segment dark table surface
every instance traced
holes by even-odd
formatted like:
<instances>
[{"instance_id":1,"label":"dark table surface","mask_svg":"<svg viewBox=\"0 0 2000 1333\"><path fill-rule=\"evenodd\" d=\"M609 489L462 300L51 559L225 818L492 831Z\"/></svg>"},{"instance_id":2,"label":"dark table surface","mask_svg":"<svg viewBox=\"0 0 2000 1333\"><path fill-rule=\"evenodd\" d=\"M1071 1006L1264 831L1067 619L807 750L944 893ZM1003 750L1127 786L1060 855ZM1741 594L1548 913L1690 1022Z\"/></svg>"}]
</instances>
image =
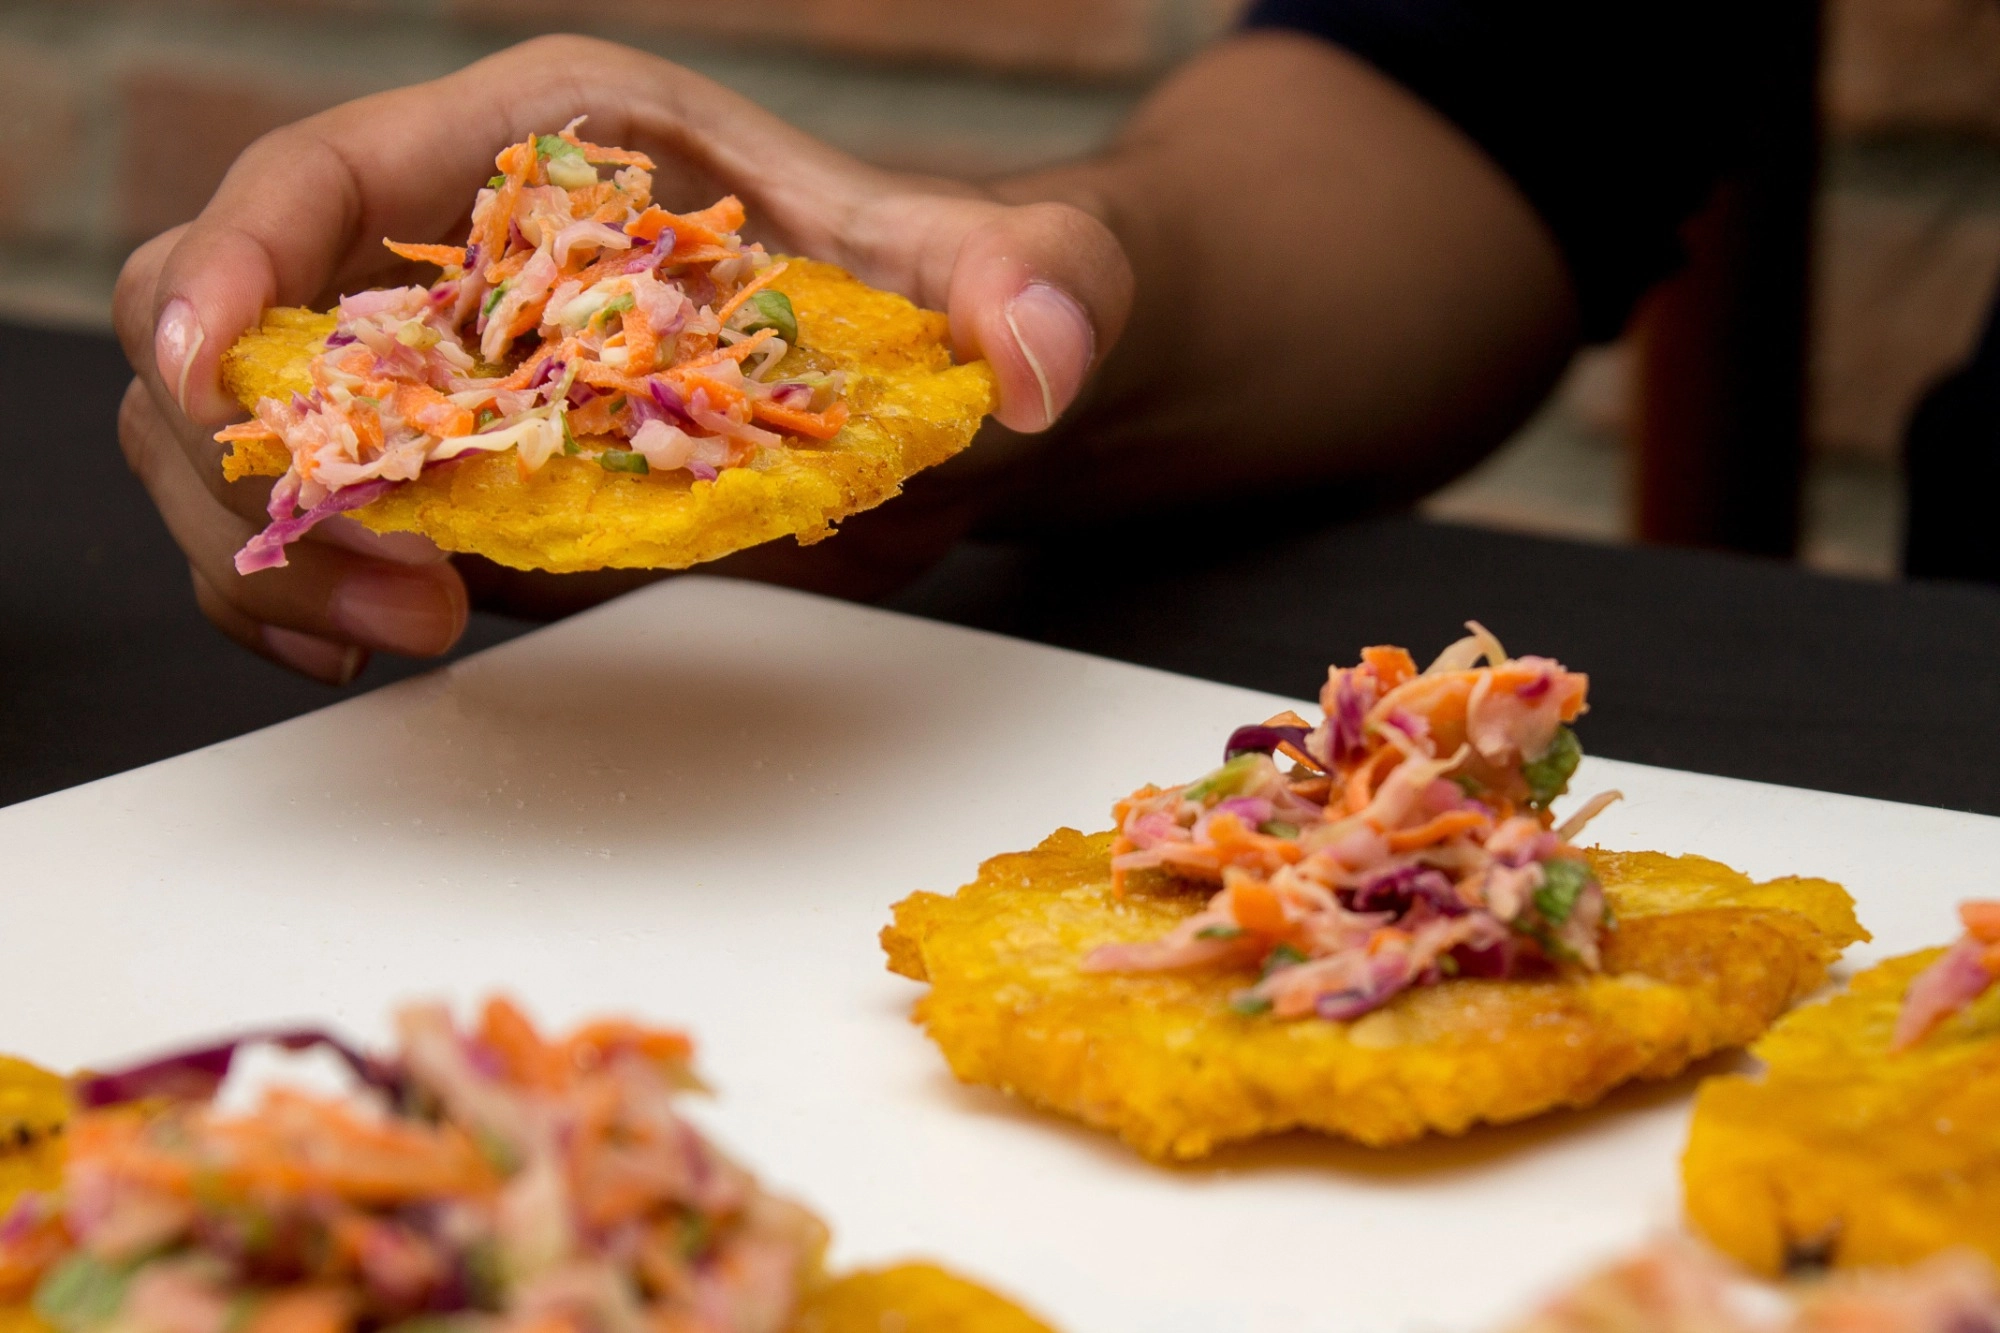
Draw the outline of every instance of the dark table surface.
<instances>
[{"instance_id":1,"label":"dark table surface","mask_svg":"<svg viewBox=\"0 0 2000 1333\"><path fill-rule=\"evenodd\" d=\"M1873 584L1815 576L1778 564L1704 553L1585 546L1389 518L1273 537L1252 521L1218 517L1163 530L1109 531L1037 549L970 545L892 604L903 610L1287 695L1313 697L1330 660L1350 660L1364 643L1407 643L1421 659L1478 616L1515 651L1549 654L1591 674L1594 709L1581 731L1592 752L1685 769L2000 814L2000 592L1966 586ZM245 654L210 628L196 610L183 561L117 451L114 419L127 372L108 338L0 327L0 450L9 484L0 489L0 805L185 752L324 705L342 696ZM495 643L528 627L477 615L460 653ZM372 687L431 666L378 658L356 687ZM1129 558L1136 542L1177 559Z\"/></svg>"}]
</instances>

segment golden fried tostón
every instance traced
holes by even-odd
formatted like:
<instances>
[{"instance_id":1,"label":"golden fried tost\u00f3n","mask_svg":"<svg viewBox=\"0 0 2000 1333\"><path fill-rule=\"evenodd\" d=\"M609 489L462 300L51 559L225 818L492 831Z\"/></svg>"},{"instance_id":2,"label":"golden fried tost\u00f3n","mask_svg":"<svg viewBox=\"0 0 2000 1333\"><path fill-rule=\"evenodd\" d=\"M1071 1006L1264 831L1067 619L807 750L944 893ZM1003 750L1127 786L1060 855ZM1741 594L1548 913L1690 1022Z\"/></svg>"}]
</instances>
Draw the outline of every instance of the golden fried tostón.
<instances>
[{"instance_id":1,"label":"golden fried tost\u00f3n","mask_svg":"<svg viewBox=\"0 0 2000 1333\"><path fill-rule=\"evenodd\" d=\"M1751 1049L1765 1065L1760 1074L1709 1079L1698 1094L1682 1169L1689 1222L1723 1251L1758 1271L1772 1274L1797 1261L1851 1265L1903 1263L1954 1247L1973 1247L2000 1263L2000 990L1991 990L1908 1049L1891 1050L1910 985L1947 951L1933 949L1889 959L1857 975L1844 993L1791 1013Z\"/></svg>"},{"instance_id":2,"label":"golden fried tost\u00f3n","mask_svg":"<svg viewBox=\"0 0 2000 1333\"><path fill-rule=\"evenodd\" d=\"M995 380L984 362L953 365L947 317L867 286L832 265L774 255L743 237L745 207L732 195L693 213L672 213L654 201L649 157L579 139L580 118L556 133L533 135L496 155L497 172L475 196L463 245L383 242L396 257L440 271L431 282L343 295L335 312L272 309L223 355L223 383L253 416L220 431L226 479L273 475L268 523L235 556L244 576L287 564L287 548L324 519L348 513L375 530L421 532L442 547L525 569L682 568L786 535L810 544L831 535L834 523L895 496L909 476L964 449L995 402Z\"/></svg>"},{"instance_id":3,"label":"golden fried tost\u00f3n","mask_svg":"<svg viewBox=\"0 0 2000 1333\"><path fill-rule=\"evenodd\" d=\"M605 568L684 568L787 535L807 545L831 536L838 521L895 497L908 477L963 451L996 401L992 376L986 363L952 364L944 316L867 286L832 265L794 259L773 287L791 298L802 344L789 355L801 369L846 372L852 413L837 435L820 445L786 451L766 466L724 469L712 482L658 473L641 476L607 471L595 462L559 455L525 478L510 455L479 455L430 472L351 514L374 531L418 531L449 551L479 554L509 567L567 572ZM224 371L227 389L244 405L309 389L304 369L333 326L333 315L276 308L226 353ZM281 474L288 462L276 445L238 444L223 463L228 477Z\"/></svg>"},{"instance_id":4,"label":"golden fried tost\u00f3n","mask_svg":"<svg viewBox=\"0 0 2000 1333\"><path fill-rule=\"evenodd\" d=\"M1845 944L1864 938L1844 889L1823 879L1781 879L1762 884L1706 858L1592 851L1587 857L1618 922L1605 938L1602 972L1535 979L1454 979L1400 993L1389 1004L1352 1022L1278 1020L1231 1004L1241 979L1213 971L1120 975L1082 970L1078 962L1097 946L1154 939L1203 908L1205 894L1165 878L1135 880L1122 898L1112 892L1111 835L1063 829L1031 851L994 857L954 896L918 892L899 903L881 938L893 970L929 985L914 1012L957 1076L1118 1134L1146 1157L1196 1159L1227 1143L1304 1128L1380 1147L1592 1103L1626 1080L1669 1077L1711 1052L1744 1044L1818 984Z\"/></svg>"}]
</instances>

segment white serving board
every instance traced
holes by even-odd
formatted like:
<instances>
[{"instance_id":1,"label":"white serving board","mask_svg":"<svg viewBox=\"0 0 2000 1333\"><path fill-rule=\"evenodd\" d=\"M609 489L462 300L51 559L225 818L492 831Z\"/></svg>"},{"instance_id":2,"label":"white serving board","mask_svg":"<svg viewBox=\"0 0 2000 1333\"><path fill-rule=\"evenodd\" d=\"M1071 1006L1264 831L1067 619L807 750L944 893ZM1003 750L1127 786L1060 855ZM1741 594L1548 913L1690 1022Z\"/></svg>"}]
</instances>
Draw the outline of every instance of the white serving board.
<instances>
[{"instance_id":1,"label":"white serving board","mask_svg":"<svg viewBox=\"0 0 2000 1333\"><path fill-rule=\"evenodd\" d=\"M320 1020L380 1041L391 1005L415 995L471 1000L504 986L550 1024L617 1010L691 1026L720 1099L697 1113L766 1180L811 1202L833 1223L839 1264L926 1254L1013 1293L1072 1333L1168 1330L1484 1330L1582 1266L1671 1223L1691 1079L1623 1092L1599 1109L1382 1154L1297 1135L1175 1171L1148 1165L1111 1139L954 1082L906 1013L919 988L885 972L874 936L901 895L962 884L987 854L1030 846L1055 826L1103 827L1111 801L1146 780L1186 780L1215 763L1228 731L1292 701L753 585L683 577L439 671L203 751L0 811L0 1047L58 1066L108 1061L204 1035L280 1020ZM1852 962L1945 939L1959 897L1993 893L2000 820L1590 759L1575 788L1628 793L1593 829L1607 846L1703 852L1760 876L1818 873L1845 881L1878 939Z\"/></svg>"}]
</instances>

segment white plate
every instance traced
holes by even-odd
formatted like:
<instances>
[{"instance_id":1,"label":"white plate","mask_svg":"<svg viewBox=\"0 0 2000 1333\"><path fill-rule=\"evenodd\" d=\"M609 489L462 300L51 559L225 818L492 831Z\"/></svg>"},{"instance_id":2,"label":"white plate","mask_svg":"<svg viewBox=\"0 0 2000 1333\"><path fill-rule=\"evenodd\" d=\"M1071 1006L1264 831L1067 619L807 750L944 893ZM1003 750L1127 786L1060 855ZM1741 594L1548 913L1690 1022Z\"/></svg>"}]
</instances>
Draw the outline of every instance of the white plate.
<instances>
[{"instance_id":1,"label":"white plate","mask_svg":"<svg viewBox=\"0 0 2000 1333\"><path fill-rule=\"evenodd\" d=\"M1186 779L1213 765L1228 731L1289 701L753 585L683 577L410 682L206 750L0 811L0 1047L60 1066L108 1061L200 1035L278 1020L322 1020L379 1040L392 1004L418 994L469 1000L504 986L552 1024L612 1009L690 1025L721 1098L699 1113L749 1164L832 1220L839 1263L927 1254L1012 1292L1071 1331L1484 1329L1587 1262L1671 1223L1690 1080L1623 1092L1599 1109L1384 1154L1301 1137L1225 1153L1204 1167L1164 1171L1102 1136L955 1083L906 1014L918 988L884 972L875 937L897 897L965 882L985 855L1030 846L1055 826L1103 827L1111 801L1144 781ZM1707 853L1759 876L1818 873L1845 881L1878 939L1856 961L1946 938L1958 897L1992 893L2000 820L1591 760L1576 788L1622 787L1629 796L1594 827L1607 846Z\"/></svg>"}]
</instances>

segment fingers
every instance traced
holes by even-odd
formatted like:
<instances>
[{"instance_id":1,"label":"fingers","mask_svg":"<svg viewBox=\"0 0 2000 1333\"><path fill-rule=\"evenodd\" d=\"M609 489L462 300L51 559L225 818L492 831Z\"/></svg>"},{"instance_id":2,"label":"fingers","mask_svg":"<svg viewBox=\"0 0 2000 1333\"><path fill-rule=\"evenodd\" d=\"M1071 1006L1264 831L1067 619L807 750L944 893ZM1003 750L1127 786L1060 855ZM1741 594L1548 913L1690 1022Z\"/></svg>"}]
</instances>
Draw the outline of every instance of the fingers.
<instances>
[{"instance_id":1,"label":"fingers","mask_svg":"<svg viewBox=\"0 0 2000 1333\"><path fill-rule=\"evenodd\" d=\"M198 605L210 622L241 646L310 677L335 686L348 685L366 665L369 655L365 649L269 624L261 624L240 613L193 565L189 569Z\"/></svg>"},{"instance_id":2,"label":"fingers","mask_svg":"<svg viewBox=\"0 0 2000 1333\"><path fill-rule=\"evenodd\" d=\"M465 588L456 571L423 548L410 552L353 526L330 540L319 530L289 548L289 565L243 577L234 568L234 554L262 524L238 515L211 494L175 438L167 416L142 382L134 381L121 405L120 440L129 465L144 485L192 567L202 609L219 628L248 647L324 680L349 679L365 660L347 649L381 649L423 658L445 652L463 631L468 611ZM394 554L408 554L425 563L400 563Z\"/></svg>"},{"instance_id":3,"label":"fingers","mask_svg":"<svg viewBox=\"0 0 2000 1333\"><path fill-rule=\"evenodd\" d=\"M953 266L948 307L959 352L983 355L993 367L999 384L1001 423L1020 432L1045 430L1075 401L1091 369L1122 333L1132 302L1132 272L1121 248L1103 223L1068 205L1046 203L1007 208L972 230L961 243Z\"/></svg>"},{"instance_id":4,"label":"fingers","mask_svg":"<svg viewBox=\"0 0 2000 1333\"><path fill-rule=\"evenodd\" d=\"M991 364L999 385L999 421L1017 432L1045 431L1075 400L1088 376L1121 335L1131 309L1133 276L1124 251L1107 226L1077 207L1053 202L1008 206L989 200L930 194L895 194L864 204L848 216L839 258L865 279L903 292L920 304L948 310L955 347L962 360L981 356Z\"/></svg>"}]
</instances>

